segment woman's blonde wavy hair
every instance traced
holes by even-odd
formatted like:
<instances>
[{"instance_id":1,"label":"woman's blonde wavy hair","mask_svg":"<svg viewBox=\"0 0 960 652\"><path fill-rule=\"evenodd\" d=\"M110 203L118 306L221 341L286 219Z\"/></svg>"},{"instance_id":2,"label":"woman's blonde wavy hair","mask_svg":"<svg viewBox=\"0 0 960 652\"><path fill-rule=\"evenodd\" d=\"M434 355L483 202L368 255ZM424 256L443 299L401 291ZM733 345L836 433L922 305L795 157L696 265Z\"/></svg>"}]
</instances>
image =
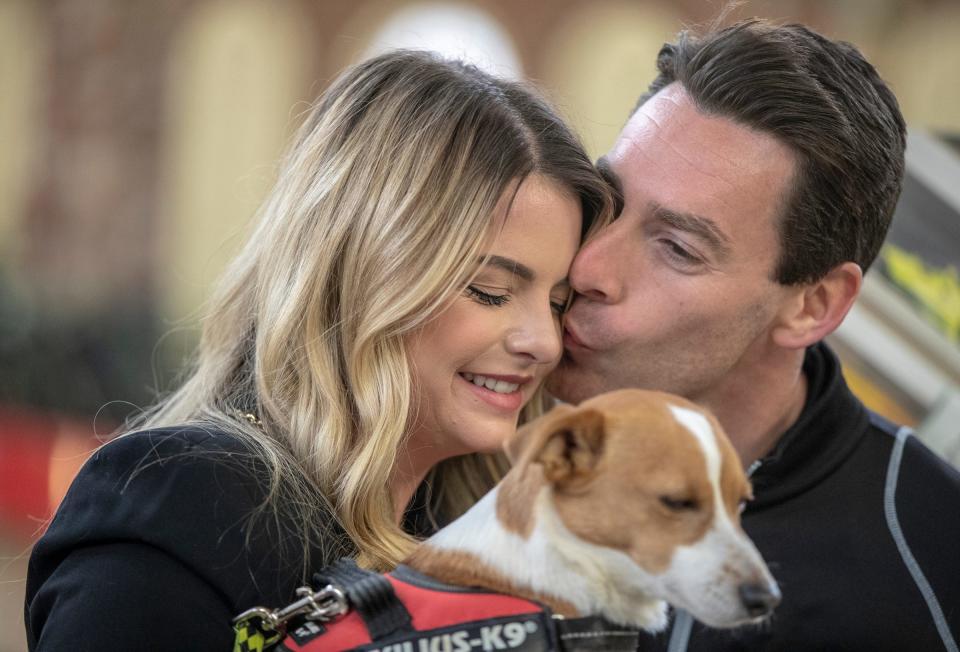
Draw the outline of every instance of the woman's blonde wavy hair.
<instances>
[{"instance_id":1,"label":"woman's blonde wavy hair","mask_svg":"<svg viewBox=\"0 0 960 652\"><path fill-rule=\"evenodd\" d=\"M269 469L267 511L286 514L297 523L304 550L323 544L332 515L341 526L362 565L379 570L395 566L417 542L396 523L388 481L412 419L411 368L403 344L405 335L419 328L465 289L481 258L498 201L532 173L543 174L581 200L585 233L611 217L611 191L593 167L578 140L543 100L524 85L495 78L473 67L426 52L396 51L366 61L345 71L319 98L281 166L278 182L263 205L251 238L226 272L210 304L190 375L179 389L140 418L137 428L199 422L238 434ZM447 460L431 472L431 511L439 520L452 518L474 502L498 480L505 466L499 456L474 454ZM246 421L243 413L259 414L261 426ZM529 410L543 404L539 396Z\"/></svg>"}]
</instances>

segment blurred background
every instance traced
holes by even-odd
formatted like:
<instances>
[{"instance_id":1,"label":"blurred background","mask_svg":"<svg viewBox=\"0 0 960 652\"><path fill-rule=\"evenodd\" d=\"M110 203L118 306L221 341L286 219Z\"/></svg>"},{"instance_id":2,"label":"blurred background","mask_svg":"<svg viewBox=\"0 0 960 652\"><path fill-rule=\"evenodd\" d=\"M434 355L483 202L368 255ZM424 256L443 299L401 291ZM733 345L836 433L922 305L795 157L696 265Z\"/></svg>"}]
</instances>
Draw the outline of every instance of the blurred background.
<instances>
[{"instance_id":1,"label":"blurred background","mask_svg":"<svg viewBox=\"0 0 960 652\"><path fill-rule=\"evenodd\" d=\"M21 607L28 550L90 450L114 431L127 416L172 386L198 335L196 318L213 282L242 239L246 226L273 180L276 161L310 103L342 67L391 46L431 48L470 60L499 74L530 78L543 88L582 135L593 157L607 151L639 94L653 77L655 54L682 27L709 23L724 4L702 0L475 0L471 2L405 2L389 0L0 0L0 632L0 651L23 649ZM895 90L911 129L906 186L891 235L854 311L832 340L844 359L849 382L870 407L913 427L928 444L956 465L960 460L960 4L955 0L773 0L741 3L732 16L798 21L859 46Z\"/></svg>"}]
</instances>

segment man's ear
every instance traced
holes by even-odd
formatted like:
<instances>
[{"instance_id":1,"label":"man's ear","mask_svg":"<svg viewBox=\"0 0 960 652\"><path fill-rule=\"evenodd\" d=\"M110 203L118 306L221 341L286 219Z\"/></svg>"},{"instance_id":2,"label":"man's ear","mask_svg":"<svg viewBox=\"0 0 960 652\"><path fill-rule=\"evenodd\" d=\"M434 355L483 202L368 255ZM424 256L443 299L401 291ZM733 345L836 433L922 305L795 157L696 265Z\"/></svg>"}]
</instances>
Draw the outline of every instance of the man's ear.
<instances>
[{"instance_id":1,"label":"man's ear","mask_svg":"<svg viewBox=\"0 0 960 652\"><path fill-rule=\"evenodd\" d=\"M525 427L507 445L507 452L513 464L541 464L545 478L550 484L561 485L590 477L603 450L605 432L603 415L599 411L587 408L583 409L562 405Z\"/></svg>"},{"instance_id":2,"label":"man's ear","mask_svg":"<svg viewBox=\"0 0 960 652\"><path fill-rule=\"evenodd\" d=\"M773 341L780 346L791 349L802 349L821 340L831 333L840 325L855 301L862 285L863 275L861 268L854 262L845 262L835 267L820 280L798 287L797 296L785 306L781 315L780 322L773 330Z\"/></svg>"}]
</instances>

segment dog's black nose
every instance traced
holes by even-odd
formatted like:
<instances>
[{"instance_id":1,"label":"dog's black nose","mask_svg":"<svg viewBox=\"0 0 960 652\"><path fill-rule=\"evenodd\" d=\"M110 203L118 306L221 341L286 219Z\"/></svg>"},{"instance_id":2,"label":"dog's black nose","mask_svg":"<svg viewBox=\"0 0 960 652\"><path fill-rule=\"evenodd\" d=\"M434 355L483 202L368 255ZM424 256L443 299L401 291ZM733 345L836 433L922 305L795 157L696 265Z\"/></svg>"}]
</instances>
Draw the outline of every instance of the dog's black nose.
<instances>
[{"instance_id":1,"label":"dog's black nose","mask_svg":"<svg viewBox=\"0 0 960 652\"><path fill-rule=\"evenodd\" d=\"M739 592L741 600L748 613L751 617L759 617L769 615L773 610L781 601L781 594L776 584L768 584L744 584L739 587Z\"/></svg>"}]
</instances>

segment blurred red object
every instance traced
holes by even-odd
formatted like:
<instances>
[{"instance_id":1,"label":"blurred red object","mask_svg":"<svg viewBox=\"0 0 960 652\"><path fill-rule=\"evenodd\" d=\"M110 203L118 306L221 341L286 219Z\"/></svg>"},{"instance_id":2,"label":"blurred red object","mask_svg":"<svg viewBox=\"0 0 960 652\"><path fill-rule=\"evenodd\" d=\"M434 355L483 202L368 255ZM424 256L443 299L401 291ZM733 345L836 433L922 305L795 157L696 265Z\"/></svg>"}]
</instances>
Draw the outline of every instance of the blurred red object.
<instances>
[{"instance_id":1,"label":"blurred red object","mask_svg":"<svg viewBox=\"0 0 960 652\"><path fill-rule=\"evenodd\" d=\"M0 529L8 536L31 539L41 535L77 472L96 447L104 442L95 435L92 423L18 407L0 406Z\"/></svg>"}]
</instances>

